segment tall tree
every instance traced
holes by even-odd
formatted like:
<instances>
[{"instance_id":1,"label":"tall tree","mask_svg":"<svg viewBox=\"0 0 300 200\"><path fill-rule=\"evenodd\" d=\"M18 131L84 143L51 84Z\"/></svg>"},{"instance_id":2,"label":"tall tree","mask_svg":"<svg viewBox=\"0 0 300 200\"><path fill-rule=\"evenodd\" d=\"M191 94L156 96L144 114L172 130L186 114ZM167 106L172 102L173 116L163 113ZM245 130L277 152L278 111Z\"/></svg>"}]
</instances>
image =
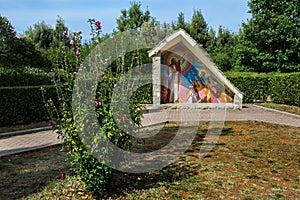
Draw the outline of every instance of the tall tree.
<instances>
[{"instance_id":1,"label":"tall tree","mask_svg":"<svg viewBox=\"0 0 300 200\"><path fill-rule=\"evenodd\" d=\"M300 0L250 0L248 3L252 17L248 22L243 24L239 39L241 43L238 45L237 52L240 56L237 65L245 69L261 72L265 72L278 71L285 72L300 71L300 39Z\"/></svg>"},{"instance_id":2,"label":"tall tree","mask_svg":"<svg viewBox=\"0 0 300 200\"><path fill-rule=\"evenodd\" d=\"M198 10L194 9L194 14L193 12L192 20L190 26L190 34L197 42L201 44L205 47L207 47L210 39L208 31L208 25L203 16L201 10Z\"/></svg>"},{"instance_id":3,"label":"tall tree","mask_svg":"<svg viewBox=\"0 0 300 200\"><path fill-rule=\"evenodd\" d=\"M175 27L173 27L174 30L181 29L183 29L187 31L188 32L189 32L188 28L188 24L185 20L184 13L180 12L178 15L177 20Z\"/></svg>"},{"instance_id":4,"label":"tall tree","mask_svg":"<svg viewBox=\"0 0 300 200\"><path fill-rule=\"evenodd\" d=\"M151 18L150 13L148 10L144 12L143 12L141 8L141 4L136 2L131 2L131 5L129 9L128 10L124 9L121 10L121 15L117 20L117 29L122 32L126 30L135 29L139 29L145 22L149 22Z\"/></svg>"},{"instance_id":5,"label":"tall tree","mask_svg":"<svg viewBox=\"0 0 300 200\"><path fill-rule=\"evenodd\" d=\"M6 65L12 62L12 60L14 57L14 52L17 38L16 37L16 33L14 29L8 19L5 17L0 16L0 65Z\"/></svg>"},{"instance_id":6,"label":"tall tree","mask_svg":"<svg viewBox=\"0 0 300 200\"><path fill-rule=\"evenodd\" d=\"M212 51L216 46L216 33L215 31L211 26L208 32L209 37L209 41L207 43L206 48L208 52Z\"/></svg>"},{"instance_id":7,"label":"tall tree","mask_svg":"<svg viewBox=\"0 0 300 200\"><path fill-rule=\"evenodd\" d=\"M40 67L42 68L47 67L47 63L42 57L41 53L35 49L34 44L29 40L25 38L17 36L17 34L8 19L5 17L0 16L0 66L5 67L19 68L23 66Z\"/></svg>"},{"instance_id":8,"label":"tall tree","mask_svg":"<svg viewBox=\"0 0 300 200\"><path fill-rule=\"evenodd\" d=\"M68 28L65 24L64 20L60 17L57 18L55 28L53 31L53 39L51 43L51 46L54 47L59 47L61 45L69 45L65 42L67 41L63 38L65 37L64 34L67 34L68 30Z\"/></svg>"},{"instance_id":9,"label":"tall tree","mask_svg":"<svg viewBox=\"0 0 300 200\"><path fill-rule=\"evenodd\" d=\"M223 71L229 71L233 69L235 62L235 56L234 52L235 46L237 42L236 35L227 29L220 26L218 32L218 34L215 40L215 45L209 52L214 61L219 68Z\"/></svg>"},{"instance_id":10,"label":"tall tree","mask_svg":"<svg viewBox=\"0 0 300 200\"><path fill-rule=\"evenodd\" d=\"M31 39L33 42L38 48L46 49L50 48L53 41L54 28L53 30L52 26L48 25L43 21L44 22L34 24L32 28L31 25L27 31L25 31L25 36Z\"/></svg>"}]
</instances>

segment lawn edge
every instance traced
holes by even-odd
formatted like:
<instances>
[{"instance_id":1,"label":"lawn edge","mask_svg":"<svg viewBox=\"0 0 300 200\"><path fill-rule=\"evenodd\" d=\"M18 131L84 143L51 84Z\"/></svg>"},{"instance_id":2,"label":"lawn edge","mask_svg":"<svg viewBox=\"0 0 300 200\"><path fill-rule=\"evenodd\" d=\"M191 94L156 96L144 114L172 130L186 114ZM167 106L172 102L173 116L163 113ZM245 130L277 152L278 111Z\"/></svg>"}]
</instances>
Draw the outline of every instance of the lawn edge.
<instances>
[{"instance_id":1,"label":"lawn edge","mask_svg":"<svg viewBox=\"0 0 300 200\"><path fill-rule=\"evenodd\" d=\"M292 116L290 117L300 118L300 115L295 114L287 112L274 109L265 107L263 106L261 106L253 104L253 106L259 108L267 110L273 112L277 112L282 114Z\"/></svg>"}]
</instances>

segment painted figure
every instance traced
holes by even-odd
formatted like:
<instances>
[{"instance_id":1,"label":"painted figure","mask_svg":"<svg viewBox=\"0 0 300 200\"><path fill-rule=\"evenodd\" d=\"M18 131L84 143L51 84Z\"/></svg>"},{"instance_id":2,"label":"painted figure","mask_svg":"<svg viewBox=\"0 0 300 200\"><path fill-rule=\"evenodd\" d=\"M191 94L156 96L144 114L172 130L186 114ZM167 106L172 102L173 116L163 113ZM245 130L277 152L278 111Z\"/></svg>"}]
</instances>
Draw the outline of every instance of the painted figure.
<instances>
[{"instance_id":1,"label":"painted figure","mask_svg":"<svg viewBox=\"0 0 300 200\"><path fill-rule=\"evenodd\" d=\"M162 55L162 63L166 66L162 68L162 72L161 77L162 77L161 100L162 103L228 103L233 102L233 96L219 81L203 64L198 62L193 56L187 53L185 49L176 47L173 51L169 51Z\"/></svg>"},{"instance_id":2,"label":"painted figure","mask_svg":"<svg viewBox=\"0 0 300 200\"><path fill-rule=\"evenodd\" d=\"M167 96L169 97L168 102L179 102L179 91L180 73L180 60L177 61L176 58L172 58L169 66L168 75L168 85L169 91L168 89L168 94Z\"/></svg>"}]
</instances>

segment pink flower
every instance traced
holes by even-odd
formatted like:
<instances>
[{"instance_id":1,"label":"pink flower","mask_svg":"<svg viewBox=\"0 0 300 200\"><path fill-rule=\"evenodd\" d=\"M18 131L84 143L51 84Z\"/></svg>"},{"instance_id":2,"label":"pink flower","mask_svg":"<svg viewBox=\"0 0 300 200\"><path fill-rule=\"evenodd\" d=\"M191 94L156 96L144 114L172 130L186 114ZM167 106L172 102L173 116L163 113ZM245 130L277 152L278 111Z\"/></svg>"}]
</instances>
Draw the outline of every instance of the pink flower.
<instances>
[{"instance_id":1,"label":"pink flower","mask_svg":"<svg viewBox=\"0 0 300 200\"><path fill-rule=\"evenodd\" d=\"M66 176L64 172L62 172L60 178L62 179L66 178L64 177Z\"/></svg>"},{"instance_id":2,"label":"pink flower","mask_svg":"<svg viewBox=\"0 0 300 200\"><path fill-rule=\"evenodd\" d=\"M93 102L93 100L90 96L88 99L88 102Z\"/></svg>"},{"instance_id":3,"label":"pink flower","mask_svg":"<svg viewBox=\"0 0 300 200\"><path fill-rule=\"evenodd\" d=\"M48 126L52 127L53 125L52 120L49 120Z\"/></svg>"},{"instance_id":4,"label":"pink flower","mask_svg":"<svg viewBox=\"0 0 300 200\"><path fill-rule=\"evenodd\" d=\"M119 117L123 120L125 120L126 116L127 115L123 114Z\"/></svg>"},{"instance_id":5,"label":"pink flower","mask_svg":"<svg viewBox=\"0 0 300 200\"><path fill-rule=\"evenodd\" d=\"M103 60L101 59L99 62L100 66L101 65L103 64Z\"/></svg>"},{"instance_id":6,"label":"pink flower","mask_svg":"<svg viewBox=\"0 0 300 200\"><path fill-rule=\"evenodd\" d=\"M68 34L68 32L66 31L65 32L64 30L63 35L65 38Z\"/></svg>"},{"instance_id":7,"label":"pink flower","mask_svg":"<svg viewBox=\"0 0 300 200\"><path fill-rule=\"evenodd\" d=\"M97 99L97 103L100 107L102 104L102 100L101 99Z\"/></svg>"},{"instance_id":8,"label":"pink flower","mask_svg":"<svg viewBox=\"0 0 300 200\"><path fill-rule=\"evenodd\" d=\"M94 23L96 24L95 25L98 31L99 30L101 29L101 23L102 22L98 21Z\"/></svg>"},{"instance_id":9,"label":"pink flower","mask_svg":"<svg viewBox=\"0 0 300 200\"><path fill-rule=\"evenodd\" d=\"M74 40L70 40L70 44L73 44L71 45L75 44L75 41Z\"/></svg>"},{"instance_id":10,"label":"pink flower","mask_svg":"<svg viewBox=\"0 0 300 200\"><path fill-rule=\"evenodd\" d=\"M80 56L80 52L78 51L76 51L75 54L76 56Z\"/></svg>"}]
</instances>

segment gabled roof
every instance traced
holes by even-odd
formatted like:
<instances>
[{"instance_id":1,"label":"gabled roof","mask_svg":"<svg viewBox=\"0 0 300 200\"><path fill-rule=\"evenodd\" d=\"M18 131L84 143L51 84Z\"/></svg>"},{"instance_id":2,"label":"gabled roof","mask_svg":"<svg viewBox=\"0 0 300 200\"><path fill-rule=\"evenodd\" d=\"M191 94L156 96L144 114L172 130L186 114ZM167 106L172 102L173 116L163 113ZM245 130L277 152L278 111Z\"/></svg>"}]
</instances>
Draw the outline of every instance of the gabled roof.
<instances>
[{"instance_id":1,"label":"gabled roof","mask_svg":"<svg viewBox=\"0 0 300 200\"><path fill-rule=\"evenodd\" d=\"M208 54L201 45L198 44L187 32L182 29L180 29L165 37L158 45L148 52L150 58L165 51L171 48L180 43L184 44L187 49L202 63L217 77L220 81L236 95L241 99L243 99L243 95L225 76L218 68L210 58Z\"/></svg>"}]
</instances>

